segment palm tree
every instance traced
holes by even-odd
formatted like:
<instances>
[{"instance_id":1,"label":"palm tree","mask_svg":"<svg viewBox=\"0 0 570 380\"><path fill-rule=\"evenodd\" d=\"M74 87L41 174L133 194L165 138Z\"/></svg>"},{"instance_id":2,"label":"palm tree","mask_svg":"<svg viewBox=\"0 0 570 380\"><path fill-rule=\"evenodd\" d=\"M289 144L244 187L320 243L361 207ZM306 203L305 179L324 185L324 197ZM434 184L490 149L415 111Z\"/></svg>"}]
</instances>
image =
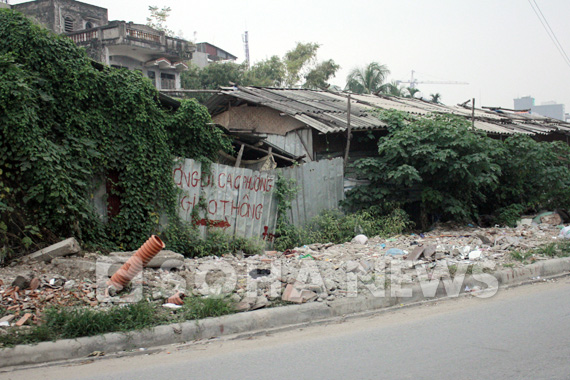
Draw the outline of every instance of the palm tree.
<instances>
[{"instance_id":1,"label":"palm tree","mask_svg":"<svg viewBox=\"0 0 570 380\"><path fill-rule=\"evenodd\" d=\"M431 102L438 104L440 103L441 97L440 93L430 94L431 98Z\"/></svg>"},{"instance_id":2,"label":"palm tree","mask_svg":"<svg viewBox=\"0 0 570 380\"><path fill-rule=\"evenodd\" d=\"M354 68L347 77L347 81L345 89L354 93L361 94L377 94L381 91L381 87L387 76L390 72L386 65L381 64L377 62L372 62L363 68Z\"/></svg>"},{"instance_id":3,"label":"palm tree","mask_svg":"<svg viewBox=\"0 0 570 380\"><path fill-rule=\"evenodd\" d=\"M386 94L386 95L402 97L403 95L403 91L405 90L402 85L400 85L398 81L391 81L393 82L386 83L382 85L380 89L380 93Z\"/></svg>"},{"instance_id":4,"label":"palm tree","mask_svg":"<svg viewBox=\"0 0 570 380\"><path fill-rule=\"evenodd\" d=\"M408 95L403 96L409 98L414 98L416 93L420 91L419 89L412 87L407 87Z\"/></svg>"}]
</instances>

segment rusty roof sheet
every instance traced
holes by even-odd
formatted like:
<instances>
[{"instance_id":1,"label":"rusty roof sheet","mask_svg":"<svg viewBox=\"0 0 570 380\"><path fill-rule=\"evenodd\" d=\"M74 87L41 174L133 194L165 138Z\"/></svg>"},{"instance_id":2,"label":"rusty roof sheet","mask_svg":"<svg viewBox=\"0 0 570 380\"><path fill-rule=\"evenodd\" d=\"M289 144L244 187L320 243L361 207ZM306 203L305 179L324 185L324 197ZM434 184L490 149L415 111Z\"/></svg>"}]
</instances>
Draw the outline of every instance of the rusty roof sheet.
<instances>
[{"instance_id":1,"label":"rusty roof sheet","mask_svg":"<svg viewBox=\"0 0 570 380\"><path fill-rule=\"evenodd\" d=\"M246 103L251 105L266 106L294 118L324 134L342 132L347 130L347 94L315 90L300 89L247 87L223 87L219 94L214 95L205 103L211 114L215 115L225 111L230 107ZM377 109L393 109L417 115L426 115L434 113L444 113L456 115L471 119L473 110L469 107L460 105L452 106L437 104L414 98L402 98L383 95L367 95L351 94L351 127L355 130L383 129L387 125L374 116L373 111ZM541 116L503 110L474 109L474 128L493 134L547 134L555 132L570 134L570 124Z\"/></svg>"}]
</instances>

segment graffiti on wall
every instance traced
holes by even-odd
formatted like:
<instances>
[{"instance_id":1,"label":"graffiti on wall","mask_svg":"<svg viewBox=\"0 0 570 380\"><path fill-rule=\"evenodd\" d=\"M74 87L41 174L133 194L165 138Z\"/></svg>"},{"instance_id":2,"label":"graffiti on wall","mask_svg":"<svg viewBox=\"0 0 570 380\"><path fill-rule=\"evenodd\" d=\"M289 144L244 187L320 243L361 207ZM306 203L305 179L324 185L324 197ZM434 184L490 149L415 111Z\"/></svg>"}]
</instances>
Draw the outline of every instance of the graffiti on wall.
<instances>
[{"instance_id":1,"label":"graffiti on wall","mask_svg":"<svg viewBox=\"0 0 570 380\"><path fill-rule=\"evenodd\" d=\"M249 169L239 168L216 164L212 164L209 173L202 172L200 163L193 160L184 160L175 165L173 172L173 178L176 185L182 190L179 200L179 214L183 219L203 228L219 228L228 233L246 237L258 237L268 241L273 235L276 218L276 208L272 192L275 182L275 175L271 172L256 172Z\"/></svg>"}]
</instances>

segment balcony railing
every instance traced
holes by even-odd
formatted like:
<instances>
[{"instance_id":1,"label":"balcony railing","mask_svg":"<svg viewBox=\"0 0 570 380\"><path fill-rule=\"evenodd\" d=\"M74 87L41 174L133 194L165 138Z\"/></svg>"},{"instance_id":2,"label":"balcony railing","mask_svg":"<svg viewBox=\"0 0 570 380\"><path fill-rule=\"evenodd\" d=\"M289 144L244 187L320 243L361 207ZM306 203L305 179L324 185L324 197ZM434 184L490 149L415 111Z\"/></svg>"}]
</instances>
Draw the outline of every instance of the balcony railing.
<instances>
[{"instance_id":1,"label":"balcony railing","mask_svg":"<svg viewBox=\"0 0 570 380\"><path fill-rule=\"evenodd\" d=\"M151 33L140 30L132 29L130 28L126 28L126 30L127 36L143 40L148 41L159 43L161 42L161 36L156 34Z\"/></svg>"},{"instance_id":2,"label":"balcony railing","mask_svg":"<svg viewBox=\"0 0 570 380\"><path fill-rule=\"evenodd\" d=\"M82 32L69 35L70 38L76 43L88 42L89 41L93 39L98 39L99 37L99 30L97 29L95 30L90 30Z\"/></svg>"},{"instance_id":3,"label":"balcony railing","mask_svg":"<svg viewBox=\"0 0 570 380\"><path fill-rule=\"evenodd\" d=\"M93 40L100 40L103 45L126 45L133 43L141 47L152 50L156 50L158 54L171 58L178 57L178 59L190 59L194 50L194 46L191 42L181 39L175 37L165 36L163 32L155 31L147 26L129 23L122 21L115 21L105 25L90 29L76 31L65 34L70 38L78 45L87 45Z\"/></svg>"}]
</instances>

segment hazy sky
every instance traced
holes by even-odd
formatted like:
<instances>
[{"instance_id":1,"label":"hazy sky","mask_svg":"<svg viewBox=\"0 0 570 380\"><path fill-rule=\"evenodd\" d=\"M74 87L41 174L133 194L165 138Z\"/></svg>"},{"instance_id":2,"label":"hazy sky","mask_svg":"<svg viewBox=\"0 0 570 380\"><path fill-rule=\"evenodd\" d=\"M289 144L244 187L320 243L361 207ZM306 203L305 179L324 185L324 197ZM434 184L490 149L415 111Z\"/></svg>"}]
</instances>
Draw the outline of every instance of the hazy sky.
<instances>
[{"instance_id":1,"label":"hazy sky","mask_svg":"<svg viewBox=\"0 0 570 380\"><path fill-rule=\"evenodd\" d=\"M426 95L439 92L445 104L455 104L475 97L478 105L513 108L513 98L530 95L536 99L536 105L548 101L556 101L566 105L566 111L570 113L570 69L548 36L527 0L350 0L291 0L287 1L265 0L225 0L211 1L159 0L148 2L137 0L83 0L85 2L107 8L110 20L122 20L145 24L149 5L170 6L173 10L167 22L168 27L185 38L197 42L210 42L237 56L240 63L244 58L242 35L245 30L249 30L250 56L253 63L274 55L281 56L298 42L316 42L322 45L319 51L319 59L332 59L342 67L331 83L344 87L347 74L352 68L376 61L387 65L391 72L389 79L408 80L413 69L418 80L441 81L464 81L470 85L432 84L419 84L418 88ZM570 0L536 0L547 20L567 54L570 55ZM11 0L12 5L25 1Z\"/></svg>"}]
</instances>

